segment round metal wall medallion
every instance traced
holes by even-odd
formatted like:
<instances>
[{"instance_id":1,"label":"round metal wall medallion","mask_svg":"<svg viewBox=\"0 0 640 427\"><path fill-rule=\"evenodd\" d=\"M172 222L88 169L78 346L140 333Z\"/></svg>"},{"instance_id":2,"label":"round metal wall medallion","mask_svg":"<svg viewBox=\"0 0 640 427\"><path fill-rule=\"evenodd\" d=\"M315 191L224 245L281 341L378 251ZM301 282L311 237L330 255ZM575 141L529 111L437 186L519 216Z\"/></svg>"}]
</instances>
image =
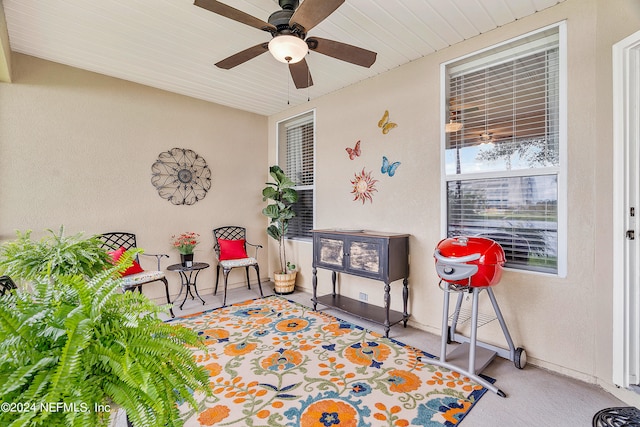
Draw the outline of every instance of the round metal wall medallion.
<instances>
[{"instance_id":1,"label":"round metal wall medallion","mask_svg":"<svg viewBox=\"0 0 640 427\"><path fill-rule=\"evenodd\" d=\"M204 198L211 185L211 172L203 158L190 149L174 148L160 154L152 166L152 176L151 181L161 197L168 200L175 205L191 205Z\"/></svg>"}]
</instances>

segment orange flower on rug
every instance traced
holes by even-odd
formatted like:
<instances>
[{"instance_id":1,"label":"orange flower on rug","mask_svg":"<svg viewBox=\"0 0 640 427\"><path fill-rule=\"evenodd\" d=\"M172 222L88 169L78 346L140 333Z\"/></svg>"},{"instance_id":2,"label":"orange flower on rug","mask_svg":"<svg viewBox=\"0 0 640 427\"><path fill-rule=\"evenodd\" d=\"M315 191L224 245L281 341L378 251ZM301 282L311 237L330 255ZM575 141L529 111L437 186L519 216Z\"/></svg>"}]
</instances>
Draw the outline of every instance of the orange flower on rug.
<instances>
[{"instance_id":1,"label":"orange flower on rug","mask_svg":"<svg viewBox=\"0 0 640 427\"><path fill-rule=\"evenodd\" d=\"M323 313L276 296L229 306L174 320L198 332L207 344L208 352L194 351L194 359L209 371L213 397L195 396L200 408L195 411L185 404L179 406L186 426L360 427L456 426L486 391L483 387L458 374L424 362L431 356L419 350Z\"/></svg>"}]
</instances>

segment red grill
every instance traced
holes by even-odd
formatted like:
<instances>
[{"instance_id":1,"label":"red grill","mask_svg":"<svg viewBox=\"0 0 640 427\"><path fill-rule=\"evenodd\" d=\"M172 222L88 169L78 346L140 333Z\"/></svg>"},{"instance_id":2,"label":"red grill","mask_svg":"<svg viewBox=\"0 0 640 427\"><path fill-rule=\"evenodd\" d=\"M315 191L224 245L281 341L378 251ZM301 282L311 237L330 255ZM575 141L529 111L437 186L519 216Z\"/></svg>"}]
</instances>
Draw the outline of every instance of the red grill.
<instances>
[{"instance_id":1,"label":"red grill","mask_svg":"<svg viewBox=\"0 0 640 427\"><path fill-rule=\"evenodd\" d=\"M430 363L461 373L501 396L506 397L505 393L479 375L497 354L512 361L521 370L526 364L526 353L523 347L515 348L494 294L492 287L500 281L505 260L504 251L498 243L488 238L460 236L441 240L437 245L434 254L436 271L440 279L440 287L444 292L440 360L429 360ZM481 292L486 292L490 300L507 342L509 349L504 349L477 340L478 318L478 300ZM458 322L462 323L471 318L470 338L456 332ZM464 294L472 294L471 312L465 320L462 307ZM458 296L453 315L449 318L449 295L456 292ZM468 359L468 369L461 368L452 361ZM447 345L450 341L462 344L447 354Z\"/></svg>"},{"instance_id":2,"label":"red grill","mask_svg":"<svg viewBox=\"0 0 640 427\"><path fill-rule=\"evenodd\" d=\"M484 287L496 285L500 281L505 260L504 252L501 246L491 239L480 237L454 237L441 240L438 244L434 253L436 264L436 272L441 279L452 284L475 287Z\"/></svg>"}]
</instances>

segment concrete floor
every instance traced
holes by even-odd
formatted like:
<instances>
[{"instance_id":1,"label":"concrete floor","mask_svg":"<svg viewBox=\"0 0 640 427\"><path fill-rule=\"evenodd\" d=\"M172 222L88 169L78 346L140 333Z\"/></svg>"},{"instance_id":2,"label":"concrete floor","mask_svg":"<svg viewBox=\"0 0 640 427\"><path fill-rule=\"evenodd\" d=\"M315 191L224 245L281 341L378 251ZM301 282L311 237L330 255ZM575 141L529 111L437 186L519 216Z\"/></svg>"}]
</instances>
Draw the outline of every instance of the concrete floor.
<instances>
[{"instance_id":1,"label":"concrete floor","mask_svg":"<svg viewBox=\"0 0 640 427\"><path fill-rule=\"evenodd\" d=\"M591 426L594 414L604 408L627 405L597 385L590 384L528 364L524 369L516 369L512 361L497 357L482 373L496 379L496 386L506 393L507 397L503 398L491 392L486 393L461 424L467 427L517 427L521 426L550 427L566 427ZM403 328L395 325L391 331L392 338L433 354L439 354L440 337L411 327ZM222 303L222 295L220 291L217 296L213 296L210 291L201 295L205 301L205 306L197 299L187 299L182 310L178 308L181 298L174 310L177 317L219 307ZM261 296L253 284L250 291L246 287L229 290L227 297L227 304L246 301ZM348 315L335 309L323 309L327 313L374 331L383 332L382 327ZM297 291L285 297L293 301L310 306L311 302L309 293ZM273 284L262 284L265 295L273 295ZM123 426L122 417L118 417L117 426Z\"/></svg>"}]
</instances>

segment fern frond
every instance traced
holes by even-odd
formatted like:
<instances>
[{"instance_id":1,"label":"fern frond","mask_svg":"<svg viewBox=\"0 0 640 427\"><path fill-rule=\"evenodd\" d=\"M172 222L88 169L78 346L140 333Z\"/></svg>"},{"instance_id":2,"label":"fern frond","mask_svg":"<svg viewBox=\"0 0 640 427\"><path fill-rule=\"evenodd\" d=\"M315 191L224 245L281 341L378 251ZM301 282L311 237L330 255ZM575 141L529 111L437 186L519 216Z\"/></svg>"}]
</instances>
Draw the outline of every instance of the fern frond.
<instances>
[{"instance_id":1,"label":"fern frond","mask_svg":"<svg viewBox=\"0 0 640 427\"><path fill-rule=\"evenodd\" d=\"M83 368L79 362L80 360L81 351L89 345L89 341L91 337L91 324L90 320L83 317L81 313L78 312L69 318L67 325L69 330L68 334L68 338L58 365L51 382L51 389L48 395L50 401L57 401L59 397L63 392L66 384L60 382L63 379L68 379L77 376L77 372Z\"/></svg>"},{"instance_id":2,"label":"fern frond","mask_svg":"<svg viewBox=\"0 0 640 427\"><path fill-rule=\"evenodd\" d=\"M17 367L7 379L4 385L0 386L0 396L4 396L9 394L29 383L33 376L41 370L53 365L58 361L54 358L44 358L32 365Z\"/></svg>"},{"instance_id":3,"label":"fern frond","mask_svg":"<svg viewBox=\"0 0 640 427\"><path fill-rule=\"evenodd\" d=\"M12 294L2 299L0 306L0 336L2 342L9 336L14 336L18 335L23 336L20 332L21 320L14 309L16 297Z\"/></svg>"}]
</instances>

